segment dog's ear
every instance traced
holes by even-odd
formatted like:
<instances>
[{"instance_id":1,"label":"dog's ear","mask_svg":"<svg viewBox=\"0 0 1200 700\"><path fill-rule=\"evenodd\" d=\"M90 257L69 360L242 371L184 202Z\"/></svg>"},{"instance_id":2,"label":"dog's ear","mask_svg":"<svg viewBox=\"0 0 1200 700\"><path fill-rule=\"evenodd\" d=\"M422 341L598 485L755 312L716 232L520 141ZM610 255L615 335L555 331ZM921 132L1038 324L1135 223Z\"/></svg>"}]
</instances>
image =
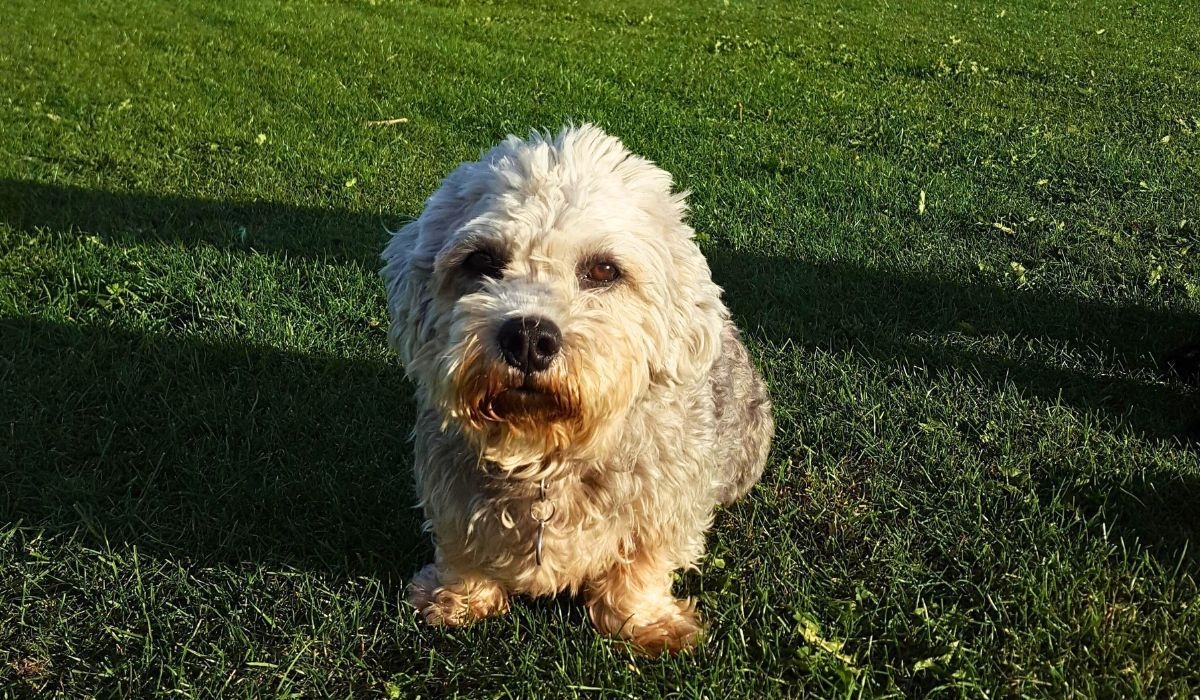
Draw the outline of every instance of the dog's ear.
<instances>
[{"instance_id":1,"label":"dog's ear","mask_svg":"<svg viewBox=\"0 0 1200 700\"><path fill-rule=\"evenodd\" d=\"M438 332L434 311L434 295L432 280L436 258L470 217L472 208L486 196L494 179L487 176L487 163L470 162L462 164L447 176L426 202L419 218L394 232L382 255L384 266L380 272L385 285L390 320L389 341L402 360L409 375L413 376L413 362L420 362L422 349L428 347Z\"/></svg>"},{"instance_id":2,"label":"dog's ear","mask_svg":"<svg viewBox=\"0 0 1200 700\"><path fill-rule=\"evenodd\" d=\"M691 238L691 229L687 230L670 242L674 269L672 275L673 287L668 291L669 300L662 319L667 335L664 352L651 359L651 376L657 382L688 382L697 380L708 374L721 352L722 331L729 314L721 299L721 290L712 280L707 262L698 247Z\"/></svg>"},{"instance_id":3,"label":"dog's ear","mask_svg":"<svg viewBox=\"0 0 1200 700\"><path fill-rule=\"evenodd\" d=\"M428 337L431 329L425 320L431 303L430 280L432 272L432 258L427 259L420 253L422 221L418 219L407 224L393 234L382 255L384 266L380 271L385 287L390 324L388 336L390 343L411 375L411 363L419 347L433 338Z\"/></svg>"}]
</instances>

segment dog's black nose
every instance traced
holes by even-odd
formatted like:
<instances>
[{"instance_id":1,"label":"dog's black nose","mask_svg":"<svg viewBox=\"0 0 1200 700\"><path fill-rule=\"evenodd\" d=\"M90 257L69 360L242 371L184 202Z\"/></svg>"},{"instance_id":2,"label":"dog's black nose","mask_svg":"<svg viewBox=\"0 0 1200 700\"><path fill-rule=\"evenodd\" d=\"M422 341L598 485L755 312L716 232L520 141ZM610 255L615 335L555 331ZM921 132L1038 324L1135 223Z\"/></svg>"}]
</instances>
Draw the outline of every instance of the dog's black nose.
<instances>
[{"instance_id":1,"label":"dog's black nose","mask_svg":"<svg viewBox=\"0 0 1200 700\"><path fill-rule=\"evenodd\" d=\"M502 356L507 364L527 374L546 370L561 349L561 334L557 326L547 319L535 317L518 317L506 321L498 330L498 341Z\"/></svg>"}]
</instances>

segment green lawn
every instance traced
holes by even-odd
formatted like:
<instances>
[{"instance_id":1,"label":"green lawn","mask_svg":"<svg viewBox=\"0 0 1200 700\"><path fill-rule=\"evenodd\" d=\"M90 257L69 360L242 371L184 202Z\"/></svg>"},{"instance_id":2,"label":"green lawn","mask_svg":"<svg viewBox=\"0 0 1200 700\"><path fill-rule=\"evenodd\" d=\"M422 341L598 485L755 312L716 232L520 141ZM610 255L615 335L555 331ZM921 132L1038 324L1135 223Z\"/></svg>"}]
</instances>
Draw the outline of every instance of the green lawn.
<instances>
[{"instance_id":1,"label":"green lawn","mask_svg":"<svg viewBox=\"0 0 1200 700\"><path fill-rule=\"evenodd\" d=\"M0 695L39 697L534 696L758 698L801 695L1184 696L1200 686L1200 394L1160 368L1158 354L1200 335L1200 5L1166 0L1108 3L1062 0L629 3L603 10L588 2L7 2L0 37ZM385 343L383 292L376 273L385 227L414 214L445 173L503 136L593 120L672 172L693 193L692 222L776 401L778 432L766 478L749 499L719 515L702 569L681 576L678 591L698 597L712 632L703 648L675 659L639 660L593 634L580 607L569 600L518 601L512 615L453 632L421 628L403 602L405 579L432 555L411 502L410 388Z\"/></svg>"}]
</instances>

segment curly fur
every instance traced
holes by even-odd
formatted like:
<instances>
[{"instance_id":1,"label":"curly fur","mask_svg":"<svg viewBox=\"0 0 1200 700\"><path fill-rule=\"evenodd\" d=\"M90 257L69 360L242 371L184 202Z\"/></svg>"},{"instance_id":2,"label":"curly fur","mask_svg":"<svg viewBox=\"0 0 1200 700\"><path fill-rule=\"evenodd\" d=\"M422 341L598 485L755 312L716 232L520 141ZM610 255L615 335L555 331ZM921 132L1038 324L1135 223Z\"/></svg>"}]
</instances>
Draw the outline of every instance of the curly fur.
<instances>
[{"instance_id":1,"label":"curly fur","mask_svg":"<svg viewBox=\"0 0 1200 700\"><path fill-rule=\"evenodd\" d=\"M730 503L748 491L761 476L774 427L766 388L747 355L685 218L685 194L671 193L671 176L595 127L586 125L523 140L511 136L474 162L462 164L441 183L418 219L394 234L383 254L392 343L416 386L420 410L414 431L416 483L437 556L410 585L410 600L428 623L458 624L507 610L508 594L584 593L592 620L601 632L627 639L647 652L687 648L702 632L693 604L671 595L671 572L697 564L716 505ZM562 348L546 371L527 376L503 363L496 343L497 328L507 319L532 315L549 319L561 329ZM580 283L580 264L599 255L616 262L623 274L617 283L599 290ZM521 410L497 411L498 396L523 382L549 398ZM534 563L537 523L529 514L543 482L554 511L544 530L542 564ZM503 274L494 278L467 275L462 261L482 249L503 261Z\"/></svg>"}]
</instances>

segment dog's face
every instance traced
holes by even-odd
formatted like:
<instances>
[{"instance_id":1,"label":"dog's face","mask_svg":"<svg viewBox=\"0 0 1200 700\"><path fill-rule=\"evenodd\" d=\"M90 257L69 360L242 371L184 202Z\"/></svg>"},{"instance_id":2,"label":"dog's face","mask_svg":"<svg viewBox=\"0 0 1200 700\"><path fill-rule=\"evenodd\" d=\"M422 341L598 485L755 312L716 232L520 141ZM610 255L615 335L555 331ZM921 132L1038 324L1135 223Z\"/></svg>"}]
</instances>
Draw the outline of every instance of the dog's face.
<instances>
[{"instance_id":1,"label":"dog's face","mask_svg":"<svg viewBox=\"0 0 1200 700\"><path fill-rule=\"evenodd\" d=\"M718 354L724 310L707 266L684 221L684 196L671 194L671 177L592 126L565 130L554 138L508 139L475 162L462 165L443 182L418 219L395 235L384 254L392 341L425 399L478 449L483 458L509 470L558 458L595 459L604 453L627 412L656 384L697 381L705 375Z\"/></svg>"}]
</instances>

